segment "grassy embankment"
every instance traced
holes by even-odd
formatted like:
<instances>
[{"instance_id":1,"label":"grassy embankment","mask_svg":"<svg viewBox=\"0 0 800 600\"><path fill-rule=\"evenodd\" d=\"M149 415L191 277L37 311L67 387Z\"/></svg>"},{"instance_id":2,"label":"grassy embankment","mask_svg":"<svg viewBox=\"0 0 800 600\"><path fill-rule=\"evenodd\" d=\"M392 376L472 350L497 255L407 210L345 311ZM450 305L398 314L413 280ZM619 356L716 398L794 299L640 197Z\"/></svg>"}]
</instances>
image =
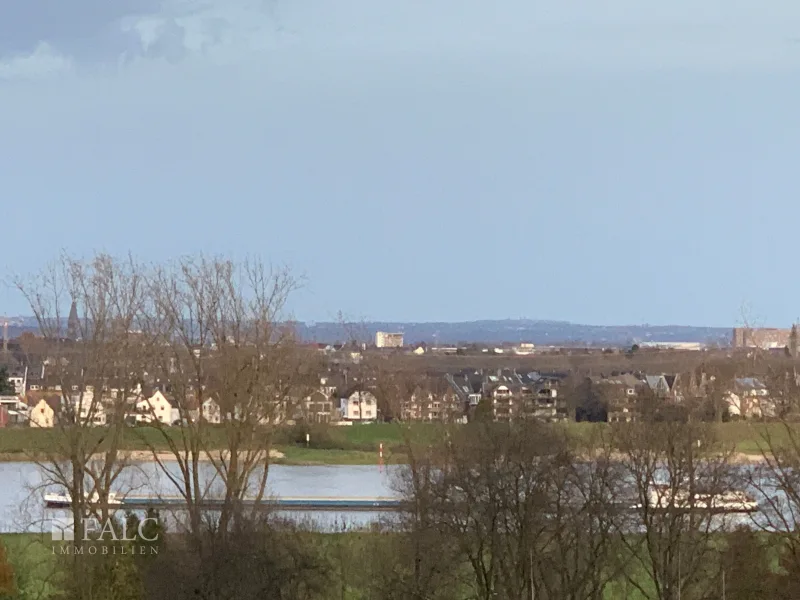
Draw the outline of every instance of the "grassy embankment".
<instances>
[{"instance_id":1,"label":"grassy embankment","mask_svg":"<svg viewBox=\"0 0 800 600\"><path fill-rule=\"evenodd\" d=\"M378 463L378 447L383 444L385 465L405 462L403 447L407 436L422 442L435 440L441 436L441 428L431 424L414 424L409 426L397 424L366 424L344 427L312 427L310 445L306 447L304 430L297 428L280 429L276 434L275 447L283 456L274 462L284 464L374 465ZM57 451L59 444L56 430L22 428L0 429L0 460L11 461L27 460L32 454L45 455ZM778 443L786 439L786 430L782 424L755 424L741 422L717 424L719 441L744 456L758 457L764 444L764 435L768 434ZM168 452L168 445L160 432L146 427L127 429L123 449L144 452L151 448ZM603 424L571 423L565 426L573 435L588 436L608 426ZM222 447L224 429L209 429L208 448ZM167 430L170 435L178 436L178 429ZM92 432L99 437L104 434L101 428Z\"/></svg>"},{"instance_id":2,"label":"grassy embankment","mask_svg":"<svg viewBox=\"0 0 800 600\"><path fill-rule=\"evenodd\" d=\"M385 534L379 534L367 531L355 531L344 533L325 533L308 532L308 543L319 550L329 569L331 599L359 600L369 596L368 591L372 585L376 567L380 570L381 564L371 564L376 556L382 556L381 544L392 543ZM63 597L62 585L64 572L59 569L64 566L63 559L53 547L62 542L53 542L48 535L34 534L0 534L0 542L5 546L9 565L13 568L16 593L13 597L19 600L35 599L40 600ZM650 592L645 596L621 575L605 585L603 600L641 600L655 595L650 575L644 567L632 561L629 576L634 577L642 588ZM778 560L780 539L767 539L773 534L760 534L768 552L769 570L774 573L780 572ZM465 563L462 567L463 597L467 596L472 575L469 565ZM727 545L727 540L719 539L720 551ZM709 564L709 575L715 578L716 571ZM351 563L361 565L356 569L348 568Z\"/></svg>"}]
</instances>

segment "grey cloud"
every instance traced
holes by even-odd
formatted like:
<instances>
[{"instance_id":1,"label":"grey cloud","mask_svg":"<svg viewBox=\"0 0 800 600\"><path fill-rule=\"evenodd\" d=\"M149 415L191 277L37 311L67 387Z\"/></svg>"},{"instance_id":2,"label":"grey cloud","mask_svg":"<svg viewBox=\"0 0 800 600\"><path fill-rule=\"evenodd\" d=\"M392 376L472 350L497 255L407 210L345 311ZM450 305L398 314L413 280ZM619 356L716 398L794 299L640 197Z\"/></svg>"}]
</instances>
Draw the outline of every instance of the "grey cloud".
<instances>
[{"instance_id":1,"label":"grey cloud","mask_svg":"<svg viewBox=\"0 0 800 600\"><path fill-rule=\"evenodd\" d=\"M72 61L67 57L61 55L46 43L39 43L31 53L13 55L0 62L0 80L24 80L39 79L53 75L70 71L73 67Z\"/></svg>"},{"instance_id":2,"label":"grey cloud","mask_svg":"<svg viewBox=\"0 0 800 600\"><path fill-rule=\"evenodd\" d=\"M484 0L335 0L10 0L0 23L0 62L32 52L43 43L57 55L80 66L94 63L115 64L152 59L176 63L192 55L213 61L258 62L258 52L271 51L288 40L304 52L326 54L335 49L339 55L366 56L397 55L424 57L450 56L468 62L488 53L524 56L534 68L557 69L575 67L618 69L663 67L718 68L770 68L800 65L800 57L785 40L793 35L792 24L800 18L800 5L794 0L776 0L771 11L762 11L754 2L731 5L723 0L684 0L656 5L629 0L612 0L599 4L576 0L503 0L489 7Z\"/></svg>"},{"instance_id":3,"label":"grey cloud","mask_svg":"<svg viewBox=\"0 0 800 600\"><path fill-rule=\"evenodd\" d=\"M259 39L274 15L274 0L257 1L247 0L112 0L27 0L10 2L0 21L0 63L7 64L10 59L19 62L20 57L31 56L42 43L52 52L81 65L126 63L138 59L161 59L176 63L191 53L203 53L217 47L233 48L238 56L251 47L250 38Z\"/></svg>"},{"instance_id":4,"label":"grey cloud","mask_svg":"<svg viewBox=\"0 0 800 600\"><path fill-rule=\"evenodd\" d=\"M147 46L144 52L145 56L149 58L159 58L167 60L169 62L177 62L186 56L187 52L186 41L186 30L173 19L168 19L161 23L159 29L156 39Z\"/></svg>"},{"instance_id":5,"label":"grey cloud","mask_svg":"<svg viewBox=\"0 0 800 600\"><path fill-rule=\"evenodd\" d=\"M32 52L42 41L64 54L73 56L80 60L92 60L102 56L112 56L131 44L120 31L118 24L121 19L139 14L149 14L160 10L162 0L10 0L4 3L0 20L0 57Z\"/></svg>"}]
</instances>

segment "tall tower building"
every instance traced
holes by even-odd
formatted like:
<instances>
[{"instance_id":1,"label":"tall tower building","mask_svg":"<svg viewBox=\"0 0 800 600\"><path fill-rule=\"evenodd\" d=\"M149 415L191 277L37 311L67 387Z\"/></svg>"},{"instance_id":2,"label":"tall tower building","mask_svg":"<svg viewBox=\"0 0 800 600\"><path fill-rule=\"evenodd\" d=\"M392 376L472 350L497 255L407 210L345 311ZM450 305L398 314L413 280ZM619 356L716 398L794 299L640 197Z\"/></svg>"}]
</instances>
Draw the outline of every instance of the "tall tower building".
<instances>
[{"instance_id":1,"label":"tall tower building","mask_svg":"<svg viewBox=\"0 0 800 600\"><path fill-rule=\"evenodd\" d=\"M78 315L77 306L76 302L73 301L71 307L67 324L67 338L74 341L80 337L80 323Z\"/></svg>"}]
</instances>

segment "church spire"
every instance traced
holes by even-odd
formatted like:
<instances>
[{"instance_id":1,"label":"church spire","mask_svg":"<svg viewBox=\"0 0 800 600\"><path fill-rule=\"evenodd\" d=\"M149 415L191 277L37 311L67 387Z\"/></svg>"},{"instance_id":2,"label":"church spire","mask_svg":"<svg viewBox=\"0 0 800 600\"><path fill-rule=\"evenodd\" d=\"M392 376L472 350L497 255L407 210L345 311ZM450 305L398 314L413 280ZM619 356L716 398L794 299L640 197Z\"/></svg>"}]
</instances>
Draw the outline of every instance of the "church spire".
<instances>
[{"instance_id":1,"label":"church spire","mask_svg":"<svg viewBox=\"0 0 800 600\"><path fill-rule=\"evenodd\" d=\"M67 338L74 341L78 339L80 335L80 323L78 315L77 306L76 302L73 301L71 307L67 324Z\"/></svg>"}]
</instances>

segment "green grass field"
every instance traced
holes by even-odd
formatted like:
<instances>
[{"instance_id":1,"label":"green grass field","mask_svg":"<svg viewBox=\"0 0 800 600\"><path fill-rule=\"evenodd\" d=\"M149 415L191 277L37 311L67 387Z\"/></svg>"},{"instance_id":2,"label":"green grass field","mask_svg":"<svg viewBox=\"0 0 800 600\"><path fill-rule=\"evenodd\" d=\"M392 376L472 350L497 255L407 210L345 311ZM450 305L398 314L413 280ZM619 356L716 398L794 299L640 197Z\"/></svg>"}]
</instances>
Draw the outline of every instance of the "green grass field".
<instances>
[{"instance_id":1,"label":"green grass field","mask_svg":"<svg viewBox=\"0 0 800 600\"><path fill-rule=\"evenodd\" d=\"M331 599L361 600L369 596L368 590L373 583L371 569L380 568L380 562L370 565L374 558L391 556L391 551L396 548L386 534L366 531L355 531L344 533L324 533L310 532L304 534L309 545L320 550L329 570ZM16 593L12 595L0 595L4 598L15 598L19 600L44 600L61 597L65 572L60 570L65 564L59 554L53 551L53 543L48 536L36 534L1 534L0 542L5 547L8 563L13 570ZM654 595L643 596L624 576L621 575L605 585L603 600L640 600ZM629 575L635 578L644 589L653 589L650 576L645 569L634 562L629 565ZM464 586L462 597L469 597L469 585L473 575L469 566L465 561L458 585ZM769 554L774 554L769 570L778 573L777 556L777 545L773 544ZM710 576L715 577L716 570L709 568ZM721 550L727 542L720 538Z\"/></svg>"},{"instance_id":2,"label":"green grass field","mask_svg":"<svg viewBox=\"0 0 800 600\"><path fill-rule=\"evenodd\" d=\"M37 534L1 534L0 540L5 548L8 562L13 570L17 598L24 599L43 599L57 597L60 593L61 587L58 581L58 574L56 568L56 556L53 552L50 537Z\"/></svg>"},{"instance_id":3,"label":"green grass field","mask_svg":"<svg viewBox=\"0 0 800 600\"><path fill-rule=\"evenodd\" d=\"M435 424L374 423L348 426L313 426L309 429L298 427L277 429L273 445L286 456L278 462L289 464L377 464L379 446L383 443L384 463L403 462L405 442L409 439L419 443L435 442L443 435L442 427ZM760 454L768 435L776 443L784 443L788 438L785 426L778 423L771 424L736 422L716 425L719 440L726 446L742 454L755 456ZM34 454L56 453L60 445L58 430L22 428L0 429L0 459L9 461L24 460ZM122 446L123 450L142 451L152 448L167 451L169 446L162 432L145 426L126 430ZM609 426L603 424L581 423L563 424L572 435L588 438ZM209 448L223 447L224 428L208 428L207 443ZM177 438L181 432L176 428L166 430L168 435ZM99 439L105 432L99 427L91 433ZM310 447L306 447L305 432L310 434Z\"/></svg>"}]
</instances>

